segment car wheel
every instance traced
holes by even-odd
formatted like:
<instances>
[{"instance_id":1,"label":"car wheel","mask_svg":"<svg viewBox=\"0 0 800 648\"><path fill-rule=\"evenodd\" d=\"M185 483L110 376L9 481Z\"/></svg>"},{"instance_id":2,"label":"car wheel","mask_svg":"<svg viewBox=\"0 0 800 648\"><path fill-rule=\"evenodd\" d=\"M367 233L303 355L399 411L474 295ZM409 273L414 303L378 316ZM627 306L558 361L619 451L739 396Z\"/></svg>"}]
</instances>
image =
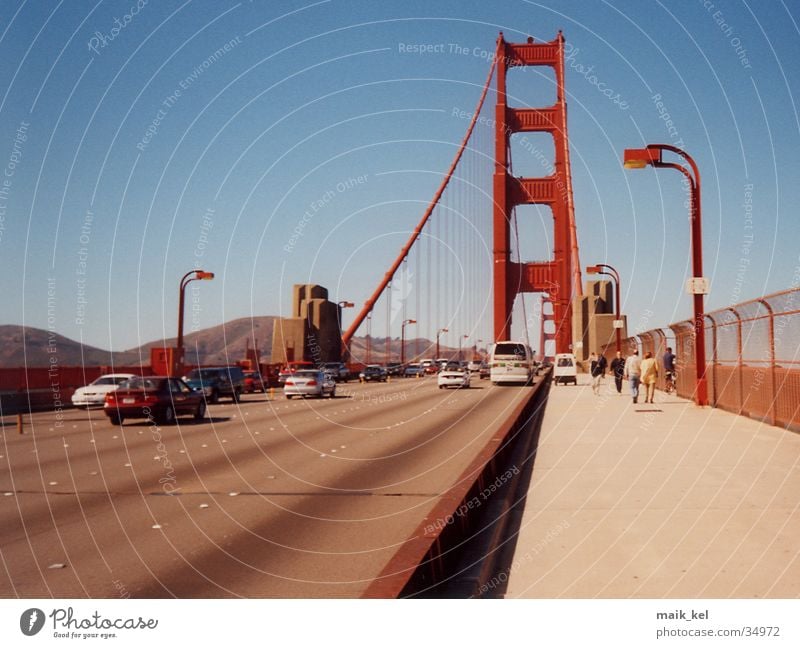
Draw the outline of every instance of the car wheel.
<instances>
[{"instance_id":1,"label":"car wheel","mask_svg":"<svg viewBox=\"0 0 800 648\"><path fill-rule=\"evenodd\" d=\"M124 419L123 415L117 414L111 414L110 416L109 414L109 419L112 425L121 425Z\"/></svg>"},{"instance_id":2,"label":"car wheel","mask_svg":"<svg viewBox=\"0 0 800 648\"><path fill-rule=\"evenodd\" d=\"M335 398L336 392L336 390L335 385L328 396L332 399Z\"/></svg>"},{"instance_id":3,"label":"car wheel","mask_svg":"<svg viewBox=\"0 0 800 648\"><path fill-rule=\"evenodd\" d=\"M211 391L210 403L215 404L219 402L219 394L218 390L215 388Z\"/></svg>"},{"instance_id":4,"label":"car wheel","mask_svg":"<svg viewBox=\"0 0 800 648\"><path fill-rule=\"evenodd\" d=\"M161 416L161 421L163 425L170 425L174 424L175 420L175 411L171 405L167 405Z\"/></svg>"},{"instance_id":5,"label":"car wheel","mask_svg":"<svg viewBox=\"0 0 800 648\"><path fill-rule=\"evenodd\" d=\"M238 403L241 399L241 393L238 389L234 389L232 395L231 394L232 402L234 403Z\"/></svg>"},{"instance_id":6,"label":"car wheel","mask_svg":"<svg viewBox=\"0 0 800 648\"><path fill-rule=\"evenodd\" d=\"M196 420L202 420L206 418L206 411L207 409L205 401L201 400L196 411L194 416Z\"/></svg>"},{"instance_id":7,"label":"car wheel","mask_svg":"<svg viewBox=\"0 0 800 648\"><path fill-rule=\"evenodd\" d=\"M288 395L287 393L286 398L287 400L291 400L293 397L293 395Z\"/></svg>"}]
</instances>

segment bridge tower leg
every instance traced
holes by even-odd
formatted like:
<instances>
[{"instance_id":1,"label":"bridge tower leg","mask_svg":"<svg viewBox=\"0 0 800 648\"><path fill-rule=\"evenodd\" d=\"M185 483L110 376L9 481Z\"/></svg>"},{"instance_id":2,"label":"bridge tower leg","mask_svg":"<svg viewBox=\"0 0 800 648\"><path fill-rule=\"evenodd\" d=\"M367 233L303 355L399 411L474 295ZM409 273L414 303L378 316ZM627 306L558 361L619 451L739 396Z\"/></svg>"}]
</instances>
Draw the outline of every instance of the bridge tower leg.
<instances>
[{"instance_id":1,"label":"bridge tower leg","mask_svg":"<svg viewBox=\"0 0 800 648\"><path fill-rule=\"evenodd\" d=\"M554 357L547 355L545 351L547 342L555 339L555 334L545 330L547 322L554 321L553 312L545 313L545 304L551 304L550 299L543 295L540 302L540 334L538 351L539 351L541 362L553 361Z\"/></svg>"},{"instance_id":2,"label":"bridge tower leg","mask_svg":"<svg viewBox=\"0 0 800 648\"><path fill-rule=\"evenodd\" d=\"M564 38L560 31L555 41L535 44L531 37L525 44L506 43L501 32L497 44L497 86L493 234L494 286L494 331L496 340L509 339L514 299L518 293L533 292L546 293L553 304L553 316L556 328L555 341L557 353L569 352L572 342L572 297L581 293L580 267L575 227L568 145L564 83ZM554 248L552 261L512 263L510 255L511 219L514 206L523 204L545 204L551 208L554 221ZM558 96L554 105L542 108L508 108L506 86L507 69L518 66L549 66L554 69ZM554 164L551 175L535 178L519 178L511 175L509 164L511 135L517 132L548 132L553 137L555 148Z\"/></svg>"}]
</instances>

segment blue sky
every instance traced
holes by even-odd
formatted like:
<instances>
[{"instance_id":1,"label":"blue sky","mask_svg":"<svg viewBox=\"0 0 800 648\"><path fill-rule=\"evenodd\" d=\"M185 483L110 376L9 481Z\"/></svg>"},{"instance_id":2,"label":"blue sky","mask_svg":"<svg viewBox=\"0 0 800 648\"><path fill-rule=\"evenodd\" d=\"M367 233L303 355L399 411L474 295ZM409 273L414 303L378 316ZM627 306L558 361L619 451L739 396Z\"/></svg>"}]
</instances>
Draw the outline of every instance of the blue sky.
<instances>
[{"instance_id":1,"label":"blue sky","mask_svg":"<svg viewBox=\"0 0 800 648\"><path fill-rule=\"evenodd\" d=\"M216 272L217 278L200 286L187 331L250 315L287 314L290 285L309 281L329 286L333 298L364 303L433 193L467 125L452 116L452 108L473 109L499 29L511 40L551 40L562 28L570 49L567 78L572 165L579 244L583 264L611 262L623 276L623 307L631 325L661 326L690 316L691 303L682 288L689 271L689 230L679 174L665 170L623 171L622 149L647 143L681 143L695 158L702 173L705 265L713 287L706 306L716 308L796 285L798 276L800 131L797 109L800 45L797 4L693 1L501 2L265 2L119 0L112 2L6 2L0 25L0 162L4 174L0 204L0 263L2 267L2 322L48 328L103 348L125 349L175 332L179 277L194 266ZM549 216L531 207L520 218L522 258L548 257ZM514 104L547 105L554 95L550 77L514 71L508 88ZM537 173L538 165L516 138L512 146L515 173ZM285 247L310 204L324 202L287 253ZM546 152L546 139L528 138ZM414 54L412 45L433 46Z\"/></svg>"}]
</instances>

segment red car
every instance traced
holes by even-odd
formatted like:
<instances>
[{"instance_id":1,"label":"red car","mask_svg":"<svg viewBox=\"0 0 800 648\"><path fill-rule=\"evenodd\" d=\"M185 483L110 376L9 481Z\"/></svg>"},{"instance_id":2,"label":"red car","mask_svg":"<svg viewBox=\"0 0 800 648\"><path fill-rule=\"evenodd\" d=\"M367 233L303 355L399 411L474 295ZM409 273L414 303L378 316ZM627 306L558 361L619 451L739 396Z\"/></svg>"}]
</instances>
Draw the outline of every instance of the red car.
<instances>
[{"instance_id":1,"label":"red car","mask_svg":"<svg viewBox=\"0 0 800 648\"><path fill-rule=\"evenodd\" d=\"M127 418L145 418L164 425L174 424L177 415L192 414L198 421L206 417L206 405L203 391L192 390L182 379L156 376L134 377L121 384L117 389L106 396L104 410L113 425L119 425Z\"/></svg>"},{"instance_id":2,"label":"red car","mask_svg":"<svg viewBox=\"0 0 800 648\"><path fill-rule=\"evenodd\" d=\"M262 392L266 392L267 386L259 372L253 371L244 371L244 391L247 393Z\"/></svg>"}]
</instances>

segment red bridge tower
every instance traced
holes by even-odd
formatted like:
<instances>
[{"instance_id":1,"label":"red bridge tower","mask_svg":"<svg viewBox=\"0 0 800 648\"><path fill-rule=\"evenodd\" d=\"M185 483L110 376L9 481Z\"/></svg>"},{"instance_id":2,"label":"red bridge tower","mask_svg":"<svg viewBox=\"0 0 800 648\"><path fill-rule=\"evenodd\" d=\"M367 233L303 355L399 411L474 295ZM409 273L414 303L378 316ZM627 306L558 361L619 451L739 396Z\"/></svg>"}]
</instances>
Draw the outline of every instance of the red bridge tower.
<instances>
[{"instance_id":1,"label":"red bridge tower","mask_svg":"<svg viewBox=\"0 0 800 648\"><path fill-rule=\"evenodd\" d=\"M493 233L494 279L494 331L496 340L510 340L512 309L516 294L528 292L546 293L553 304L556 353L570 352L572 338L572 297L581 294L581 277L575 226L567 131L566 106L564 94L564 38L560 31L555 41L534 44L532 37L524 45L504 42L502 31L497 41L497 87ZM551 208L554 221L554 248L552 261L528 263L512 263L510 255L511 216L514 206L523 204L545 204ZM506 93L506 77L508 68L516 66L551 66L555 73L557 96L554 106L540 108L508 108ZM536 178L518 178L511 175L509 168L510 137L515 132L548 132L554 138L555 154L552 175Z\"/></svg>"}]
</instances>

